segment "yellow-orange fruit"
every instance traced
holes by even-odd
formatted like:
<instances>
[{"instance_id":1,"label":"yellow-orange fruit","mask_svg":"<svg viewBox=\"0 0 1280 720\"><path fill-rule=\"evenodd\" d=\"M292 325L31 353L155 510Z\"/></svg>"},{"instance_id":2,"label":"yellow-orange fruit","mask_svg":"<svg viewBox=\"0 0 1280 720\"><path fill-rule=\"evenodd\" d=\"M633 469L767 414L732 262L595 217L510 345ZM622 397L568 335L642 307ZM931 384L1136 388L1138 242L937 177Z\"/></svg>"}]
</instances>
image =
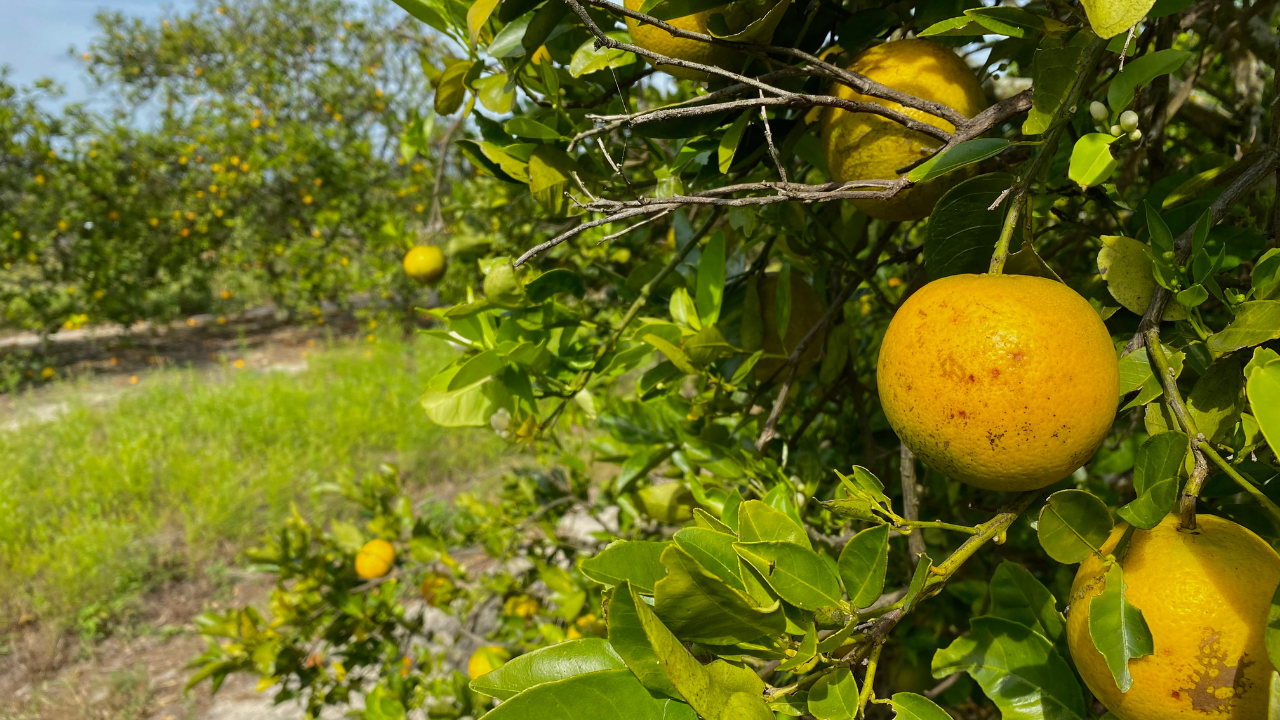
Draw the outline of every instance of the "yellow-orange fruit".
<instances>
[{"instance_id":1,"label":"yellow-orange fruit","mask_svg":"<svg viewBox=\"0 0 1280 720\"><path fill-rule=\"evenodd\" d=\"M355 565L356 572L360 577L372 579L384 576L389 572L394 562L396 555L394 547L384 539L374 539L363 545L356 556Z\"/></svg>"},{"instance_id":2,"label":"yellow-orange fruit","mask_svg":"<svg viewBox=\"0 0 1280 720\"><path fill-rule=\"evenodd\" d=\"M1044 487L1067 476L1089 460L1110 430L1118 404L1118 361L1109 335L1098 313L1083 298L1062 283L1038 277L1014 275L957 275L933 281L908 298L893 318L883 340L878 363L878 390L886 418L907 446L927 464L954 479L989 490L1018 491Z\"/></svg>"},{"instance_id":3,"label":"yellow-orange fruit","mask_svg":"<svg viewBox=\"0 0 1280 720\"><path fill-rule=\"evenodd\" d=\"M974 73L953 50L928 40L910 39L876 45L859 56L848 68L895 90L949 106L966 117L973 117L987 107L985 95ZM832 179L840 181L899 178L897 170L926 156L941 145L941 140L907 128L883 116L829 108L823 112L822 133L824 150ZM913 187L887 200L854 200L855 206L872 217L893 221L917 220L927 216L950 183L945 177ZM952 124L935 116L891 101L860 94L839 82L834 88L834 95L848 100L875 103L949 132L955 130Z\"/></svg>"},{"instance_id":4,"label":"yellow-orange fruit","mask_svg":"<svg viewBox=\"0 0 1280 720\"><path fill-rule=\"evenodd\" d=\"M1195 532L1179 530L1180 518L1172 514L1150 531L1136 530L1120 561L1128 601L1141 610L1152 635L1154 654L1129 661L1133 685L1122 694L1089 635L1089 601L1105 588L1103 560L1093 555L1082 562L1071 591L1067 621L1067 644L1078 670L1093 694L1120 720L1259 720L1267 717L1271 666L1263 640L1272 595L1280 581L1280 557L1268 544L1246 528L1220 517L1200 515ZM1117 525L1103 551L1110 554L1128 525Z\"/></svg>"},{"instance_id":5,"label":"yellow-orange fruit","mask_svg":"<svg viewBox=\"0 0 1280 720\"><path fill-rule=\"evenodd\" d=\"M438 282L444 275L446 268L446 259L442 250L435 246L414 246L405 256L403 260L403 266L406 273L409 277L420 282L431 284Z\"/></svg>"},{"instance_id":6,"label":"yellow-orange fruit","mask_svg":"<svg viewBox=\"0 0 1280 720\"><path fill-rule=\"evenodd\" d=\"M745 57L722 46L673 36L667 31L652 25L640 23L628 16L626 23L634 44L642 48L671 58L731 69L735 62L741 65ZM707 25L712 13L724 13L726 8L720 7L665 21L677 29L709 35ZM704 82L710 79L710 73L671 65L658 65L658 69L678 78ZM624 5L629 10L640 11L644 0L625 0Z\"/></svg>"},{"instance_id":7,"label":"yellow-orange fruit","mask_svg":"<svg viewBox=\"0 0 1280 720\"><path fill-rule=\"evenodd\" d=\"M785 365L786 357L790 355L809 331L822 317L825 312L824 303L808 283L792 274L790 280L790 311L785 332L780 333L777 324L777 276L771 273L765 275L758 284L758 290L763 329L762 348L764 354L753 370L756 380L765 381ZM821 339L816 336L801 355L797 370L797 376L808 370L818 361L821 351ZM778 383L786 378L776 376Z\"/></svg>"}]
</instances>

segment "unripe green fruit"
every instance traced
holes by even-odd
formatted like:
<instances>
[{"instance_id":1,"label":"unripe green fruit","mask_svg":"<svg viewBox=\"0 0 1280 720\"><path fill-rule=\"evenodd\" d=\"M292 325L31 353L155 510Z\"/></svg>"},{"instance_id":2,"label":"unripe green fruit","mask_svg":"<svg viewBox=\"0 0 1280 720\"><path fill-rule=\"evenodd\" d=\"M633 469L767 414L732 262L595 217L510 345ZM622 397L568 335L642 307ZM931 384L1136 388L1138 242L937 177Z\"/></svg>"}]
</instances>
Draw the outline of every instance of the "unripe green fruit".
<instances>
[{"instance_id":1,"label":"unripe green fruit","mask_svg":"<svg viewBox=\"0 0 1280 720\"><path fill-rule=\"evenodd\" d=\"M484 296L493 304L502 307L515 307L520 305L523 300L525 293L523 283L519 277L517 271L509 260L504 260L495 263L486 276L483 285Z\"/></svg>"}]
</instances>

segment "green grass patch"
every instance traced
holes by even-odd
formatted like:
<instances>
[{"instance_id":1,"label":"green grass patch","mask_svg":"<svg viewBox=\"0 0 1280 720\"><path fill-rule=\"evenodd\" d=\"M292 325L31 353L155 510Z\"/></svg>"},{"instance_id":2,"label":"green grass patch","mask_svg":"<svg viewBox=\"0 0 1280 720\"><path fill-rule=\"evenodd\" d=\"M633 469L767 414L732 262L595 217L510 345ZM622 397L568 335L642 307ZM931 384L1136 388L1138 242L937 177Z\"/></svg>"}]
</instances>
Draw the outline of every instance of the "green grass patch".
<instances>
[{"instance_id":1,"label":"green grass patch","mask_svg":"<svg viewBox=\"0 0 1280 720\"><path fill-rule=\"evenodd\" d=\"M295 373L228 368L162 371L147 376L113 400L93 406L69 383L52 393L70 406L57 420L0 433L0 627L11 626L23 613L60 621L114 606L171 577L200 573L203 566L257 540L296 504L305 512L328 512L327 499L310 492L317 484L360 475L383 462L396 462L414 483L441 482L494 464L504 447L492 432L459 433L432 426L417 403L429 377L454 354L443 342L424 337L406 341L385 337L375 344L344 342L311 351L306 369Z\"/></svg>"}]
</instances>

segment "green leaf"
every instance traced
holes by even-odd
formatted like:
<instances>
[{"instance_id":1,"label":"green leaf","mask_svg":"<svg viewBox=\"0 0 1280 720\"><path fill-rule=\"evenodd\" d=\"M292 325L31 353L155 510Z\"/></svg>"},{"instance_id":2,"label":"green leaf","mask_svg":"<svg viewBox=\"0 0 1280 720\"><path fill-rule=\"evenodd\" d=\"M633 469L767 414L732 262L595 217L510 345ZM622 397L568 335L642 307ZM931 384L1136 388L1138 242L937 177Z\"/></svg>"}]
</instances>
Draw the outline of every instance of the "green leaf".
<instances>
[{"instance_id":1,"label":"green leaf","mask_svg":"<svg viewBox=\"0 0 1280 720\"><path fill-rule=\"evenodd\" d=\"M1280 300L1262 300L1243 303L1237 307L1235 317L1228 327L1210 337L1207 343L1210 351L1216 355L1222 355L1235 350L1260 344L1280 337Z\"/></svg>"},{"instance_id":2,"label":"green leaf","mask_svg":"<svg viewBox=\"0 0 1280 720\"><path fill-rule=\"evenodd\" d=\"M501 0L476 0L468 10L467 17L468 38L470 47L474 49L479 33L500 1Z\"/></svg>"},{"instance_id":3,"label":"green leaf","mask_svg":"<svg viewBox=\"0 0 1280 720\"><path fill-rule=\"evenodd\" d=\"M731 166L740 140L745 129L751 118L753 112L748 111L741 114L721 136L717 152L717 167L722 174L726 174Z\"/></svg>"},{"instance_id":4,"label":"green leaf","mask_svg":"<svg viewBox=\"0 0 1280 720\"><path fill-rule=\"evenodd\" d=\"M544 273L527 284L525 289L531 303L540 303L559 293L567 292L578 298L582 298L585 294L585 285L581 276L576 272L562 268L557 268Z\"/></svg>"},{"instance_id":5,"label":"green leaf","mask_svg":"<svg viewBox=\"0 0 1280 720\"><path fill-rule=\"evenodd\" d=\"M1068 177L1083 189L1100 185L1108 179L1118 165L1110 150L1109 146L1119 138L1103 133L1089 133L1080 138L1074 146L1070 158Z\"/></svg>"},{"instance_id":6,"label":"green leaf","mask_svg":"<svg viewBox=\"0 0 1280 720\"><path fill-rule=\"evenodd\" d=\"M994 157L1011 145L1011 141L1000 138L980 138L961 143L950 149L934 156L908 173L907 178L912 182L921 183L946 174L963 167Z\"/></svg>"},{"instance_id":7,"label":"green leaf","mask_svg":"<svg viewBox=\"0 0 1280 720\"><path fill-rule=\"evenodd\" d=\"M447 17L435 3L424 0L393 0L415 18L446 35L451 35L453 27Z\"/></svg>"},{"instance_id":8,"label":"green leaf","mask_svg":"<svg viewBox=\"0 0 1280 720\"><path fill-rule=\"evenodd\" d=\"M1273 361L1250 370L1247 385L1247 393L1251 409L1262 434L1274 452L1280 454L1280 361Z\"/></svg>"},{"instance_id":9,"label":"green leaf","mask_svg":"<svg viewBox=\"0 0 1280 720\"><path fill-rule=\"evenodd\" d=\"M932 561L927 554L921 553L918 557L916 566L911 580L902 601L906 611L910 612L920 600L932 567Z\"/></svg>"},{"instance_id":10,"label":"green leaf","mask_svg":"<svg viewBox=\"0 0 1280 720\"><path fill-rule=\"evenodd\" d=\"M715 324L703 328L685 341L683 348L690 361L699 367L704 367L719 359L736 354L736 350L725 338L722 331Z\"/></svg>"},{"instance_id":11,"label":"green leaf","mask_svg":"<svg viewBox=\"0 0 1280 720\"><path fill-rule=\"evenodd\" d=\"M674 539L678 546L690 555L705 569L714 574L735 589L745 592L747 588L743 581L739 570L740 564L739 558L734 549L734 543L738 540L736 535L703 528L683 528L675 533Z\"/></svg>"},{"instance_id":12,"label":"green leaf","mask_svg":"<svg viewBox=\"0 0 1280 720\"><path fill-rule=\"evenodd\" d=\"M1255 264L1251 274L1251 285L1254 299L1261 300L1275 300L1280 299L1280 249L1272 249L1265 252Z\"/></svg>"},{"instance_id":13,"label":"green leaf","mask_svg":"<svg viewBox=\"0 0 1280 720\"><path fill-rule=\"evenodd\" d=\"M653 692L677 699L682 698L659 664L658 659L641 624L636 605L644 601L633 593L630 585L624 582L616 588L611 597L608 615L608 637L610 645L644 686Z\"/></svg>"},{"instance_id":14,"label":"green leaf","mask_svg":"<svg viewBox=\"0 0 1280 720\"><path fill-rule=\"evenodd\" d=\"M733 544L738 555L752 565L783 600L801 609L815 611L824 607L838 606L842 596L839 579L826 561L814 551L789 542L748 542Z\"/></svg>"},{"instance_id":15,"label":"green leaf","mask_svg":"<svg viewBox=\"0 0 1280 720\"><path fill-rule=\"evenodd\" d=\"M598 638L584 638L542 648L517 657L498 668L472 681L469 686L474 691L500 699L506 700L527 689L545 683L594 672L626 669L626 665L608 642Z\"/></svg>"},{"instance_id":16,"label":"green leaf","mask_svg":"<svg viewBox=\"0 0 1280 720\"><path fill-rule=\"evenodd\" d=\"M1192 55L1191 51L1166 49L1152 52L1126 63L1123 70L1112 79L1109 86L1107 100L1112 112L1113 120L1133 102L1136 87L1149 83L1156 78L1177 71Z\"/></svg>"},{"instance_id":17,"label":"green leaf","mask_svg":"<svg viewBox=\"0 0 1280 720\"><path fill-rule=\"evenodd\" d=\"M1158 286L1155 278L1154 267L1147 245L1131 238L1105 235L1100 237L1104 245L1098 254L1097 263L1100 274L1107 283L1110 294L1127 310L1140 315L1144 312ZM1164 312L1163 319L1167 321L1185 319L1186 311L1181 305L1170 304Z\"/></svg>"},{"instance_id":18,"label":"green leaf","mask_svg":"<svg viewBox=\"0 0 1280 720\"><path fill-rule=\"evenodd\" d=\"M535 51L560 30L560 23L570 12L569 6L562 0L548 0L542 6L535 11L520 42L527 55L531 55Z\"/></svg>"},{"instance_id":19,"label":"green leaf","mask_svg":"<svg viewBox=\"0 0 1280 720\"><path fill-rule=\"evenodd\" d=\"M763 319L759 289L759 276L753 274L747 282L743 301L741 321L739 334L741 347L747 352L753 353L761 349L763 342Z\"/></svg>"},{"instance_id":20,"label":"green leaf","mask_svg":"<svg viewBox=\"0 0 1280 720\"><path fill-rule=\"evenodd\" d=\"M481 104L490 111L496 114L505 114L511 111L515 99L514 85L508 86L508 77L504 72L476 80L473 84Z\"/></svg>"},{"instance_id":21,"label":"green leaf","mask_svg":"<svg viewBox=\"0 0 1280 720\"><path fill-rule=\"evenodd\" d=\"M932 673L935 678L942 678L959 671L967 672L999 709L1003 720L1083 720L1089 716L1081 690L1070 667L1045 637L1025 626L1002 618L983 616L970 619L970 632L935 654L932 663Z\"/></svg>"},{"instance_id":22,"label":"green leaf","mask_svg":"<svg viewBox=\"0 0 1280 720\"><path fill-rule=\"evenodd\" d=\"M531 12L520 16L505 25L497 34L486 50L487 54L493 58L498 59L521 56L525 54L522 42L533 16Z\"/></svg>"},{"instance_id":23,"label":"green leaf","mask_svg":"<svg viewBox=\"0 0 1280 720\"><path fill-rule=\"evenodd\" d=\"M840 666L818 679L810 689L808 699L808 712L817 720L853 720L857 714L859 690L856 679L847 667Z\"/></svg>"},{"instance_id":24,"label":"green leaf","mask_svg":"<svg viewBox=\"0 0 1280 720\"><path fill-rule=\"evenodd\" d=\"M485 715L488 720L565 720L569 718L590 718L594 720L697 720L692 708L678 701L653 697L628 669L597 672L542 684L529 689L506 701Z\"/></svg>"},{"instance_id":25,"label":"green leaf","mask_svg":"<svg viewBox=\"0 0 1280 720\"><path fill-rule=\"evenodd\" d=\"M362 716L365 720L403 720L406 716L406 709L399 699L393 696L382 687L377 687L366 697L364 712Z\"/></svg>"},{"instance_id":26,"label":"green leaf","mask_svg":"<svg viewBox=\"0 0 1280 720\"><path fill-rule=\"evenodd\" d=\"M1230 357L1218 360L1202 375L1187 397L1187 409L1197 429L1210 441L1216 443L1227 438L1238 421L1244 402L1244 382L1243 371L1239 360Z\"/></svg>"},{"instance_id":27,"label":"green leaf","mask_svg":"<svg viewBox=\"0 0 1280 720\"><path fill-rule=\"evenodd\" d=\"M725 241L723 232L718 230L711 235L702 251L698 266L696 286L696 304L698 317L704 329L714 325L719 319L725 283Z\"/></svg>"},{"instance_id":28,"label":"green leaf","mask_svg":"<svg viewBox=\"0 0 1280 720\"><path fill-rule=\"evenodd\" d=\"M612 543L593 557L582 560L580 566L582 573L591 579L605 585L619 585L626 581L642 592L652 593L656 582L666 575L666 571L659 558L669 544L665 542L620 540Z\"/></svg>"},{"instance_id":29,"label":"green leaf","mask_svg":"<svg viewBox=\"0 0 1280 720\"><path fill-rule=\"evenodd\" d=\"M811 543L804 530L786 514L772 508L757 499L743 502L738 511L738 529L741 542L788 542L800 545L807 549L812 549Z\"/></svg>"},{"instance_id":30,"label":"green leaf","mask_svg":"<svg viewBox=\"0 0 1280 720\"><path fill-rule=\"evenodd\" d=\"M659 664L682 697L704 718L721 717L722 710L732 702L736 710L743 711L741 718L759 718L762 711L767 719L770 715L758 693L755 698L755 707L734 696L741 694L728 683L714 676L711 671L692 656L677 637L631 589L633 601L639 619ZM763 683L759 683L759 690L763 691ZM733 678L735 685L741 679Z\"/></svg>"},{"instance_id":31,"label":"green leaf","mask_svg":"<svg viewBox=\"0 0 1280 720\"><path fill-rule=\"evenodd\" d=\"M788 672L807 664L814 659L818 652L817 645L817 628L813 622L809 622L807 626L799 648L795 652L794 656L780 664L777 668L779 672Z\"/></svg>"},{"instance_id":32,"label":"green leaf","mask_svg":"<svg viewBox=\"0 0 1280 720\"><path fill-rule=\"evenodd\" d=\"M695 375L699 373L698 369L694 366L684 351L656 335L646 335L639 338L660 352L685 375Z\"/></svg>"},{"instance_id":33,"label":"green leaf","mask_svg":"<svg viewBox=\"0 0 1280 720\"><path fill-rule=\"evenodd\" d=\"M1000 233L1007 208L988 209L998 197L1011 186L1014 180L1013 176L1005 173L994 173L979 176L960 183L946 192L938 202L927 225L924 249L925 266L929 279L934 280L951 275L986 272L991 255Z\"/></svg>"},{"instance_id":34,"label":"green leaf","mask_svg":"<svg viewBox=\"0 0 1280 720\"><path fill-rule=\"evenodd\" d=\"M1280 665L1280 588L1276 589L1270 604L1267 623L1264 636L1267 653L1273 667Z\"/></svg>"},{"instance_id":35,"label":"green leaf","mask_svg":"<svg viewBox=\"0 0 1280 720\"><path fill-rule=\"evenodd\" d=\"M1081 0L1093 31L1101 38L1109 38L1127 30L1137 24L1155 4L1155 0Z\"/></svg>"},{"instance_id":36,"label":"green leaf","mask_svg":"<svg viewBox=\"0 0 1280 720\"><path fill-rule=\"evenodd\" d=\"M1003 560L993 575L989 585L991 600L990 615L1022 624L1034 630L1056 644L1062 639L1065 628L1065 618L1057 608L1055 599L1048 589L1021 565Z\"/></svg>"},{"instance_id":37,"label":"green leaf","mask_svg":"<svg viewBox=\"0 0 1280 720\"><path fill-rule=\"evenodd\" d=\"M627 493L636 481L646 475L669 457L674 450L672 446L663 445L644 449L631 453L624 462L614 482L614 491L619 494Z\"/></svg>"},{"instance_id":38,"label":"green leaf","mask_svg":"<svg viewBox=\"0 0 1280 720\"><path fill-rule=\"evenodd\" d=\"M590 37L576 50L571 59L569 70L571 76L577 78L583 75L602 70L621 67L636 62L638 58L632 53L606 47L596 48L596 41L594 37ZM605 34L611 39L628 44L632 42L628 33L621 31L612 31Z\"/></svg>"},{"instance_id":39,"label":"green leaf","mask_svg":"<svg viewBox=\"0 0 1280 720\"><path fill-rule=\"evenodd\" d=\"M891 704L896 714L895 720L951 720L951 716L931 700L922 695L906 692L894 693L891 699Z\"/></svg>"},{"instance_id":40,"label":"green leaf","mask_svg":"<svg viewBox=\"0 0 1280 720\"><path fill-rule=\"evenodd\" d=\"M452 391L428 390L421 399L421 404L431 421L444 427L483 427L488 425L491 417L499 408L510 404L510 395L501 380L490 377L475 384Z\"/></svg>"},{"instance_id":41,"label":"green leaf","mask_svg":"<svg viewBox=\"0 0 1280 720\"><path fill-rule=\"evenodd\" d=\"M1114 525L1105 503L1090 493L1082 490L1070 489L1057 492L1050 496L1039 517L1038 526L1038 536L1041 545L1049 556L1064 564L1078 563L1092 553L1098 553Z\"/></svg>"},{"instance_id":42,"label":"green leaf","mask_svg":"<svg viewBox=\"0 0 1280 720\"><path fill-rule=\"evenodd\" d=\"M1031 74L1033 81L1032 105L1022 129L1024 135L1038 135L1048 130L1057 116L1068 93L1078 74L1078 68L1082 47L1077 43L1060 48L1040 48L1032 59Z\"/></svg>"},{"instance_id":43,"label":"green leaf","mask_svg":"<svg viewBox=\"0 0 1280 720\"><path fill-rule=\"evenodd\" d=\"M668 303L671 319L677 324L697 331L702 327L699 319L695 302L684 287L678 287L673 291Z\"/></svg>"},{"instance_id":44,"label":"green leaf","mask_svg":"<svg viewBox=\"0 0 1280 720\"><path fill-rule=\"evenodd\" d=\"M842 323L832 328L827 338L827 348L819 372L819 381L824 385L829 385L837 381L843 373L848 361L850 352L851 326L847 323Z\"/></svg>"},{"instance_id":45,"label":"green leaf","mask_svg":"<svg viewBox=\"0 0 1280 720\"><path fill-rule=\"evenodd\" d=\"M1132 687L1133 681L1128 665L1130 660L1153 654L1153 640L1146 622L1140 610L1128 602L1120 563L1113 563L1104 578L1105 588L1089 601L1089 629L1093 644L1103 656L1120 691L1125 693Z\"/></svg>"},{"instance_id":46,"label":"green leaf","mask_svg":"<svg viewBox=\"0 0 1280 720\"><path fill-rule=\"evenodd\" d=\"M753 20L739 30L740 24L736 23L732 29L728 24L729 13L713 13L708 17L707 32L714 37L728 41L768 44L783 16L791 5L791 0L773 0L768 10L763 16L758 16L758 12L752 13Z\"/></svg>"},{"instance_id":47,"label":"green leaf","mask_svg":"<svg viewBox=\"0 0 1280 720\"><path fill-rule=\"evenodd\" d=\"M530 192L539 203L554 215L565 215L573 206L565 194L572 186L572 173L577 170L577 164L565 151L554 145L539 145L530 156L528 164L529 186ZM538 124L521 118L514 118L508 125L520 120L519 129L523 132L530 132L532 125Z\"/></svg>"},{"instance_id":48,"label":"green leaf","mask_svg":"<svg viewBox=\"0 0 1280 720\"><path fill-rule=\"evenodd\" d=\"M434 110L439 115L450 115L461 107L466 91L464 81L473 64L470 60L460 60L449 65L442 73L436 85L434 104Z\"/></svg>"},{"instance_id":49,"label":"green leaf","mask_svg":"<svg viewBox=\"0 0 1280 720\"><path fill-rule=\"evenodd\" d=\"M778 603L766 609L757 608L751 597L732 587L697 563L693 557L676 545L671 545L661 556L669 574L655 585L655 610L666 625L683 640L715 645L735 644L781 633L785 627L785 619Z\"/></svg>"},{"instance_id":50,"label":"green leaf","mask_svg":"<svg viewBox=\"0 0 1280 720\"><path fill-rule=\"evenodd\" d=\"M523 184L523 180L517 179L524 174L520 172L518 165L514 165L509 162L505 163L517 174L513 176L507 172L503 165L491 159L490 155L496 151L485 143L480 143L470 140L459 140L454 143L469 161L473 163L478 169L482 169L503 182Z\"/></svg>"},{"instance_id":51,"label":"green leaf","mask_svg":"<svg viewBox=\"0 0 1280 720\"><path fill-rule=\"evenodd\" d=\"M541 140L557 140L561 138L560 133L540 122L526 117L517 116L507 121L504 127L505 131L513 136Z\"/></svg>"},{"instance_id":52,"label":"green leaf","mask_svg":"<svg viewBox=\"0 0 1280 720\"><path fill-rule=\"evenodd\" d=\"M450 380L445 390L454 391L472 385L500 372L505 366L501 354L494 350L488 350L468 359L465 363L461 365L457 372Z\"/></svg>"},{"instance_id":53,"label":"green leaf","mask_svg":"<svg viewBox=\"0 0 1280 720\"><path fill-rule=\"evenodd\" d=\"M886 576L889 545L889 527L885 524L858 532L846 545L839 557L838 568L851 604L858 608L870 607L882 593Z\"/></svg>"}]
</instances>

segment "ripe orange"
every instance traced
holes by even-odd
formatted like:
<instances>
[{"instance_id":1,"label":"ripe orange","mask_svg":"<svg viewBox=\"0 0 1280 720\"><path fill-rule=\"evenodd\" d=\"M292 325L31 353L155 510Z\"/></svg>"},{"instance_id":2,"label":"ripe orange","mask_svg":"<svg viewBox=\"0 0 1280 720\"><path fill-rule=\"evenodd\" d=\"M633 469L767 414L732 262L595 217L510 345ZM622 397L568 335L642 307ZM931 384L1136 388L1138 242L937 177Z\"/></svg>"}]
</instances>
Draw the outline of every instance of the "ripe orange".
<instances>
[{"instance_id":1,"label":"ripe orange","mask_svg":"<svg viewBox=\"0 0 1280 720\"><path fill-rule=\"evenodd\" d=\"M396 553L394 548L388 541L381 539L374 539L362 546L357 555L355 562L355 568L358 575L363 578L377 578L386 575L390 570L395 560Z\"/></svg>"},{"instance_id":2,"label":"ripe orange","mask_svg":"<svg viewBox=\"0 0 1280 720\"><path fill-rule=\"evenodd\" d=\"M849 69L891 88L951 107L966 117L973 117L987 107L985 95L974 73L953 50L927 40L909 39L873 46L854 60ZM896 170L924 157L941 145L941 141L905 127L885 117L827 107L822 116L822 134L824 150L832 178L840 182L873 179L897 179ZM856 200L854 205L872 217L893 221L917 220L927 216L948 186L944 178L914 187L887 200ZM836 84L833 94L846 100L876 103L949 132L955 129L949 122L919 110L908 108L898 103L860 94L842 84Z\"/></svg>"},{"instance_id":3,"label":"ripe orange","mask_svg":"<svg viewBox=\"0 0 1280 720\"><path fill-rule=\"evenodd\" d=\"M1119 375L1117 356L1102 320L1086 300L1062 283L1038 277L1011 275L956 275L931 282L909 298L893 318L883 340L878 363L878 393L888 421L905 443L926 463L954 479L989 490L1018 491L1043 487L1066 477L1090 459L1110 429L1118 405Z\"/></svg>"},{"instance_id":4,"label":"ripe orange","mask_svg":"<svg viewBox=\"0 0 1280 720\"><path fill-rule=\"evenodd\" d=\"M628 16L626 23L634 44L644 49L670 57L702 64L728 68L736 61L739 65L745 60L743 56L724 47L689 39L675 37L663 29L647 24L640 23ZM665 21L670 25L684 31L708 34L707 23L713 13L724 12L725 8L721 7ZM710 73L669 65L662 65L657 68L677 78L704 82L710 79ZM643 0L625 0L624 5L628 10L639 11L643 4Z\"/></svg>"},{"instance_id":5,"label":"ripe orange","mask_svg":"<svg viewBox=\"0 0 1280 720\"><path fill-rule=\"evenodd\" d=\"M1098 556L1090 556L1081 565L1072 588L1067 623L1067 644L1080 674L1096 697L1120 720L1173 720L1211 717L1223 720L1252 720L1266 717L1272 665L1263 642L1271 598L1280 580L1280 557L1268 544L1246 528L1220 517L1200 515L1196 531L1179 530L1180 517L1171 514L1150 531L1136 530L1121 560L1127 600L1141 610L1152 635L1154 653L1128 663L1134 685L1121 694L1104 660L1089 638L1089 601L1104 589L1104 563ZM1114 550L1127 525L1116 526L1103 552Z\"/></svg>"},{"instance_id":6,"label":"ripe orange","mask_svg":"<svg viewBox=\"0 0 1280 720\"><path fill-rule=\"evenodd\" d=\"M770 273L761 278L758 288L763 327L762 349L764 354L753 370L756 379L763 382L784 366L786 360L813 326L820 320L825 312L824 303L808 283L793 275L790 280L791 306L786 331L780 334L777 324L777 275ZM802 354L797 369L797 377L813 366L819 358L822 342L816 336ZM774 379L780 383L786 378L780 375Z\"/></svg>"},{"instance_id":7,"label":"ripe orange","mask_svg":"<svg viewBox=\"0 0 1280 720\"><path fill-rule=\"evenodd\" d=\"M403 266L406 273L409 277L422 283L433 284L439 281L444 275L446 268L446 259L441 249L435 246L416 246L407 253L403 260Z\"/></svg>"}]
</instances>

